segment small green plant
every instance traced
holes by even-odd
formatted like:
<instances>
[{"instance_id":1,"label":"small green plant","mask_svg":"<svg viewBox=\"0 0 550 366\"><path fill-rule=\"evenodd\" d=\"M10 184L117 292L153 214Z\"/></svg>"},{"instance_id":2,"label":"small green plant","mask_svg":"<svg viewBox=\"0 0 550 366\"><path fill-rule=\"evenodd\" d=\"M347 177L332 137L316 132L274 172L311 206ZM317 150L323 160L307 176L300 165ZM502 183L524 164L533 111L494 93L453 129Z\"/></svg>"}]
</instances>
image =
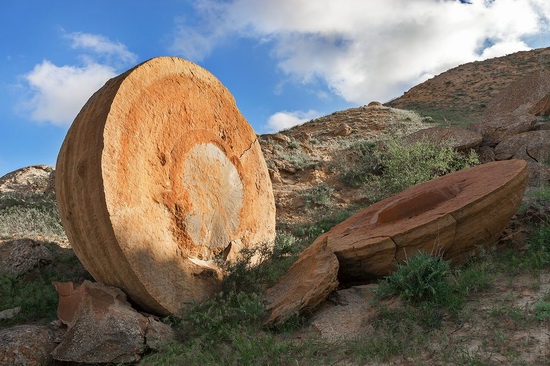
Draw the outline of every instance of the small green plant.
<instances>
[{"instance_id":1,"label":"small green plant","mask_svg":"<svg viewBox=\"0 0 550 366\"><path fill-rule=\"evenodd\" d=\"M529 249L527 254L530 255L531 259L534 269L539 270L546 267L550 265L550 225L546 224L539 229L534 231L531 237L528 241L530 245Z\"/></svg>"},{"instance_id":2,"label":"small green plant","mask_svg":"<svg viewBox=\"0 0 550 366\"><path fill-rule=\"evenodd\" d=\"M0 310L5 310L20 307L20 312L15 318L7 320L0 320L0 324L4 323L9 324L20 322L43 320L54 320L56 313L58 295L51 283L51 277L47 275L38 273L34 279L30 280L28 278L8 276L6 275L0 277Z\"/></svg>"},{"instance_id":3,"label":"small green plant","mask_svg":"<svg viewBox=\"0 0 550 366\"><path fill-rule=\"evenodd\" d=\"M550 321L550 294L547 294L545 297L537 301L537 302L534 309L535 313L535 318L540 321Z\"/></svg>"},{"instance_id":4,"label":"small green plant","mask_svg":"<svg viewBox=\"0 0 550 366\"><path fill-rule=\"evenodd\" d=\"M452 273L449 263L438 256L433 256L426 253L420 253L407 259L404 264L399 264L396 271L386 277L380 285L378 292L378 297L387 297L393 295L397 295L402 299L413 304L426 303L431 303L440 305L447 304L451 289L450 282L450 277Z\"/></svg>"},{"instance_id":5,"label":"small green plant","mask_svg":"<svg viewBox=\"0 0 550 366\"><path fill-rule=\"evenodd\" d=\"M310 208L319 205L325 205L329 204L332 200L332 194L334 193L334 189L327 184L323 183L309 190L307 194L303 197L306 207Z\"/></svg>"},{"instance_id":6,"label":"small green plant","mask_svg":"<svg viewBox=\"0 0 550 366\"><path fill-rule=\"evenodd\" d=\"M321 217L318 221L308 224L298 225L292 229L292 233L295 237L299 238L304 242L305 246L309 245L315 239L322 234L351 216L360 208L357 207L352 207L347 209L325 215Z\"/></svg>"},{"instance_id":7,"label":"small green plant","mask_svg":"<svg viewBox=\"0 0 550 366\"><path fill-rule=\"evenodd\" d=\"M346 154L346 158L350 159L350 161L342 162L343 161L338 161L339 168L342 169L342 181L346 184L353 187L358 187L368 182L371 175L375 175L378 174L381 167L378 157L374 153L376 149L376 144L370 141L365 140L361 140L356 142L349 147L349 154Z\"/></svg>"},{"instance_id":8,"label":"small green plant","mask_svg":"<svg viewBox=\"0 0 550 366\"><path fill-rule=\"evenodd\" d=\"M279 232L273 246L265 244L249 249L243 249L240 254L240 259L232 263L226 263L222 265L223 269L226 274L222 283L222 290L226 293L236 292L255 293L262 293L265 287L273 284L290 266L294 261L300 249L300 243L294 236L285 233Z\"/></svg>"}]
</instances>

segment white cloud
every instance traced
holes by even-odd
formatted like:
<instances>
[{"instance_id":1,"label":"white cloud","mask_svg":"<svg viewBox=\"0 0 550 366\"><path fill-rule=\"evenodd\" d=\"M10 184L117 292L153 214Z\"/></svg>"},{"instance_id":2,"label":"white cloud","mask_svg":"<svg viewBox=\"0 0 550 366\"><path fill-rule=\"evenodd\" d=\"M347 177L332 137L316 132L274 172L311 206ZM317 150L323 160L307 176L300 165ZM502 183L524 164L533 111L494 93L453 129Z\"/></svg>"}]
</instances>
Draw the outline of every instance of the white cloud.
<instances>
[{"instance_id":1,"label":"white cloud","mask_svg":"<svg viewBox=\"0 0 550 366\"><path fill-rule=\"evenodd\" d=\"M200 0L196 4L203 17L197 26L186 25L173 44L180 44L181 52L204 57L221 41L235 37L247 37L271 43L279 68L298 82L312 82L319 80L327 83L333 92L350 102L365 104L372 100L385 101L396 96L428 75L435 75L459 64L528 49L524 38L540 34L550 34L550 6L548 0L473 0L468 4L450 0L369 0L348 0L344 2L335 0L236 0L230 1Z\"/></svg>"},{"instance_id":2,"label":"white cloud","mask_svg":"<svg viewBox=\"0 0 550 366\"><path fill-rule=\"evenodd\" d=\"M57 66L45 59L41 64L36 65L31 72L23 76L28 85L31 96L19 106L29 113L32 119L36 121L46 121L58 125L70 124L76 116L88 98L108 80L116 75L115 70L109 66L97 64L90 64L82 67L72 66Z\"/></svg>"},{"instance_id":3,"label":"white cloud","mask_svg":"<svg viewBox=\"0 0 550 366\"><path fill-rule=\"evenodd\" d=\"M64 32L63 36L71 41L71 47L85 53L80 53L76 56L82 61L77 65L67 65L59 66L48 60L34 66L33 70L21 76L27 94L25 99L20 102L18 109L24 113L28 113L31 119L38 122L47 122L57 125L67 125L71 123L83 106L93 93L103 86L106 81L118 74L119 68L131 66L138 60L137 56L128 50L126 46L118 42L113 42L104 36L78 32L72 33Z\"/></svg>"},{"instance_id":4,"label":"white cloud","mask_svg":"<svg viewBox=\"0 0 550 366\"><path fill-rule=\"evenodd\" d=\"M101 35L78 32L74 32L65 34L65 37L71 41L71 47L74 49L81 49L93 52L94 58L103 57L107 63L125 65L133 64L138 60L137 55L129 51L125 45L119 42L114 42Z\"/></svg>"},{"instance_id":5,"label":"white cloud","mask_svg":"<svg viewBox=\"0 0 550 366\"><path fill-rule=\"evenodd\" d=\"M269 117L266 126L269 132L274 132L290 128L297 125L301 124L315 118L319 117L321 114L313 109L308 111L283 111L275 113Z\"/></svg>"}]
</instances>

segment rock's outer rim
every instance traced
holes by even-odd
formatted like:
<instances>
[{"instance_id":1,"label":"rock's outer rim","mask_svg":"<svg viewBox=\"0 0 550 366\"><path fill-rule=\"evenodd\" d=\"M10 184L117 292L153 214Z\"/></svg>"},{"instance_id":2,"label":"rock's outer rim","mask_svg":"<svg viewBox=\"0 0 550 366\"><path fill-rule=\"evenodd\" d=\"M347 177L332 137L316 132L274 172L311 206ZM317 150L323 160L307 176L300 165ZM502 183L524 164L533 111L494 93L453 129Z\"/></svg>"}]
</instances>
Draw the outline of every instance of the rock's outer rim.
<instances>
[{"instance_id":1,"label":"rock's outer rim","mask_svg":"<svg viewBox=\"0 0 550 366\"><path fill-rule=\"evenodd\" d=\"M455 172L412 187L398 194L378 202L359 212L320 236L313 242L328 240L328 245L339 258L341 264L340 271L345 270L342 266L343 254L353 248L363 247L359 242L374 243L388 239L394 242L395 259L401 261L414 254L414 244L407 251L409 239L407 235L422 226L429 227L433 222L440 232L436 233L433 244L433 253L442 254L445 259L462 253L456 250L463 240L470 240L469 250L479 245L494 243L516 210L520 202L527 183L527 163L523 160L506 160L508 161L493 162ZM496 217L478 218L482 223L481 231L487 231L478 238L465 237L463 232L471 221L471 212L478 212L483 206L488 194L496 194L501 192L510 194L501 198L511 200L511 212L494 212L494 214L504 216L504 226L494 222ZM411 218L394 220L390 219L380 220L380 215L385 211L387 216L392 216L387 209L401 202L410 202L408 209L414 211L418 207L412 207L413 199L420 198L418 203L422 206L431 204L426 193L432 193L452 196L452 198L442 200L419 214L412 213ZM344 239L353 233L358 227L363 235L354 243ZM402 210L396 210L395 215L402 215ZM445 233L447 225L451 233ZM388 273L372 273L378 276ZM384 247L386 251L393 249ZM407 243L404 247L400 242ZM496 171L499 176L493 176Z\"/></svg>"},{"instance_id":2,"label":"rock's outer rim","mask_svg":"<svg viewBox=\"0 0 550 366\"><path fill-rule=\"evenodd\" d=\"M154 98L144 98L142 94L154 89L175 104L175 112L182 112L188 119L184 129L176 136L164 135L173 138L175 144L187 139L189 150L193 145L193 133L199 139L198 143L213 143L224 152L239 171L244 188L244 195L240 226L226 256L234 259L242 247L264 242L273 242L275 234L275 208L270 179L256 136L251 127L238 110L234 99L227 89L208 71L188 61L173 57L158 57L145 62L110 80L90 98L76 118L68 133L58 157L56 188L61 219L77 256L97 281L124 289L130 298L146 310L161 315L179 312L186 303L210 296L219 289L219 273L208 261L213 258L192 258L182 251L181 244L162 240L174 236L166 227L148 229L147 220L157 220L147 209L152 202L145 204L141 222L145 227L137 225L119 230L113 229L113 221L122 214L119 200L131 200L141 188L138 180L117 186L117 180L131 175L133 171L145 168L149 162L143 161L141 167L132 152L119 149L121 141L134 138L133 143L139 145L141 121L134 119L132 124L127 116L134 112L137 118L152 110L158 120L170 118L171 109ZM242 172L249 165L254 166L253 172ZM168 91L169 87L180 93L176 97ZM78 146L77 141L86 141L86 146ZM248 217L243 217L242 212L254 212ZM188 96L188 103L177 103ZM157 201L163 198L158 197L147 197ZM116 123L125 124L123 129ZM126 244L120 245L122 239ZM202 253L191 253L198 256Z\"/></svg>"}]
</instances>

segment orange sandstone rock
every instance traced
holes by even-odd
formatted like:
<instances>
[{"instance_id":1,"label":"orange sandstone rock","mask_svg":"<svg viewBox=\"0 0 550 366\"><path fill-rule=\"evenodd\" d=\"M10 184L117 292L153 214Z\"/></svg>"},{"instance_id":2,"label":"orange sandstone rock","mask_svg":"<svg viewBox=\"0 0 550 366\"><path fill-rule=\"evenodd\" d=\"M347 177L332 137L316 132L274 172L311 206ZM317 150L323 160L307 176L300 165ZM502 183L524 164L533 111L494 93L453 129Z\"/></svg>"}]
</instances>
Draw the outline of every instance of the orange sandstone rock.
<instances>
[{"instance_id":1,"label":"orange sandstone rock","mask_svg":"<svg viewBox=\"0 0 550 366\"><path fill-rule=\"evenodd\" d=\"M57 198L62 221L68 237L79 259L98 282L122 288L132 300L150 312L162 315L176 313L188 302L209 297L220 288L220 272L213 259L234 261L242 248L273 241L275 234L275 205L267 168L255 133L239 111L231 94L213 75L189 61L171 57L159 57L143 63L109 81L89 99L71 126L58 157L56 183Z\"/></svg>"},{"instance_id":2,"label":"orange sandstone rock","mask_svg":"<svg viewBox=\"0 0 550 366\"><path fill-rule=\"evenodd\" d=\"M377 203L356 214L316 239L309 249L303 252L287 274L269 291L267 297L270 313L267 322L276 322L296 312L320 303L320 298L327 294L327 288L336 288L328 285L336 282L353 283L390 274L395 268L395 264L419 252L438 254L456 263L462 262L482 247L495 243L520 204L527 182L527 163L521 159L489 163L453 173L413 187ZM315 258L319 256L328 257L327 251L335 254L338 261L338 273L322 270L326 265L324 260L317 266ZM281 298L295 299L291 308L288 302L281 306ZM318 276L321 271L326 276Z\"/></svg>"}]
</instances>

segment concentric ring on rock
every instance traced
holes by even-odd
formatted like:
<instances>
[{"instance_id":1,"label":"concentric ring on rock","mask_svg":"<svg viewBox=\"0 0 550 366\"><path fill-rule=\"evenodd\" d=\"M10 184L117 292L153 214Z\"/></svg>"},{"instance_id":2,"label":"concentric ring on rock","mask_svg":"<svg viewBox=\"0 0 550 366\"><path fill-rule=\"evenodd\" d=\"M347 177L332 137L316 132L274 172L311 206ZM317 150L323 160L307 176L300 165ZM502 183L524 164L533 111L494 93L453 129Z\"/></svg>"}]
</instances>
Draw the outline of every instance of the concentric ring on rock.
<instances>
[{"instance_id":1,"label":"concentric ring on rock","mask_svg":"<svg viewBox=\"0 0 550 366\"><path fill-rule=\"evenodd\" d=\"M179 312L186 302L208 298L219 289L221 275L214 259L234 261L242 248L273 241L275 234L275 208L270 178L255 133L236 107L234 99L227 89L209 72L186 60L170 57L158 57L143 63L109 81L89 99L76 118L67 135L58 158L56 184L59 209L67 235L78 257L97 281L122 288L132 300L147 310L162 315Z\"/></svg>"}]
</instances>

